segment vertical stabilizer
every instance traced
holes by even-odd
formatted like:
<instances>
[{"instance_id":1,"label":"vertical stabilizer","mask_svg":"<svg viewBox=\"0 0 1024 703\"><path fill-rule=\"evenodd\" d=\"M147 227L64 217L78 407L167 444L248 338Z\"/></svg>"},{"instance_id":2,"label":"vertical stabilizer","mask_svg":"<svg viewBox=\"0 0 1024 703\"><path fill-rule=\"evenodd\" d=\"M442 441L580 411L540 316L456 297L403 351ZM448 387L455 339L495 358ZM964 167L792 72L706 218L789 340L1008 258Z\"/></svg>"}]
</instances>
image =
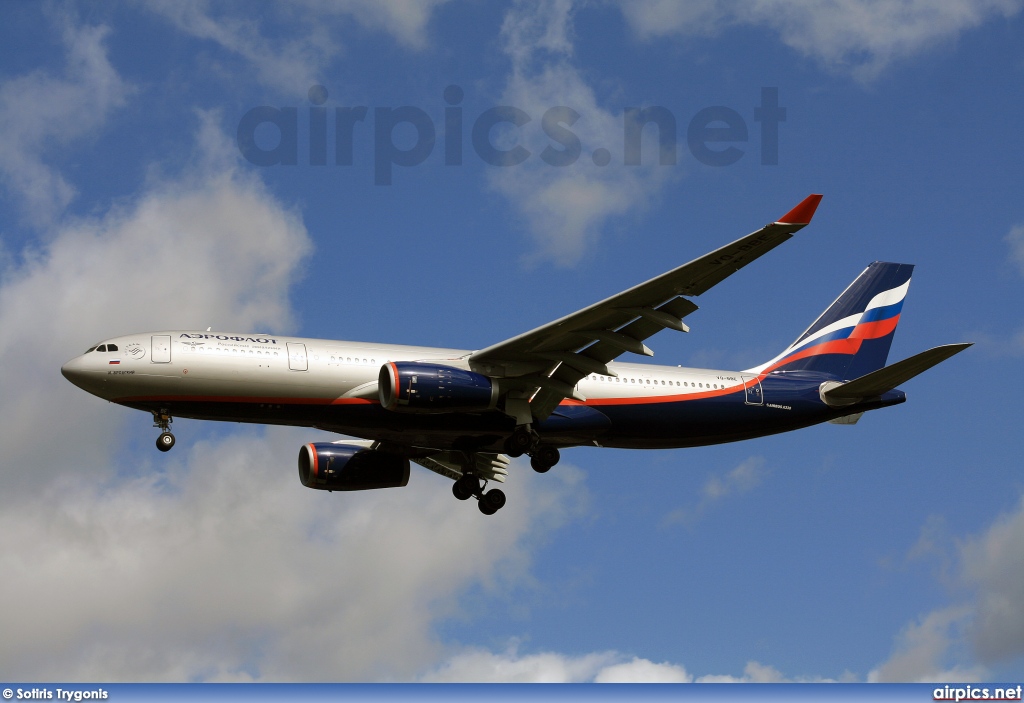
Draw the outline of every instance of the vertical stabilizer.
<instances>
[{"instance_id":1,"label":"vertical stabilizer","mask_svg":"<svg viewBox=\"0 0 1024 703\"><path fill-rule=\"evenodd\" d=\"M884 367L910 282L913 266L908 264L874 262L868 266L825 312L792 344L776 358L750 371L762 373L777 371L804 370L826 373L840 379L852 379Z\"/></svg>"}]
</instances>

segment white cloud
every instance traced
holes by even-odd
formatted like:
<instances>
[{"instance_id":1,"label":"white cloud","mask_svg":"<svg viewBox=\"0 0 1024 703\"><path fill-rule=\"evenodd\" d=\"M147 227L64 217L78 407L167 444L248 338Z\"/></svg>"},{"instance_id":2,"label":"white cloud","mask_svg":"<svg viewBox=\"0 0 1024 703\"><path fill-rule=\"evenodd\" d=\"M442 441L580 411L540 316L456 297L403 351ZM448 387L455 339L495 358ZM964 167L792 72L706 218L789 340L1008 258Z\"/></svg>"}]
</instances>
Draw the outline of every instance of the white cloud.
<instances>
[{"instance_id":1,"label":"white cloud","mask_svg":"<svg viewBox=\"0 0 1024 703\"><path fill-rule=\"evenodd\" d=\"M491 519L452 498L446 481L420 470L406 488L354 493L322 493L301 487L294 470L295 455L312 430L274 429L263 432L240 432L223 439L178 447L170 455L147 454L136 476L101 483L84 476L54 484L0 512L0 600L19 606L0 610L0 675L35 680L338 680L405 679L436 660L440 647L432 630L435 622L458 611L460 594L473 583L499 589L520 579L529 565L529 541L559 521L573 503L564 474L536 478L520 463L508 487L509 505Z\"/></svg>"},{"instance_id":2,"label":"white cloud","mask_svg":"<svg viewBox=\"0 0 1024 703\"><path fill-rule=\"evenodd\" d=\"M514 642L503 652L496 653L485 649L474 648L458 652L420 679L431 682L496 682L541 683L723 683L830 682L835 680L819 677L787 677L776 668L753 661L747 662L742 675L707 675L696 677L690 674L684 666L668 662L656 663L644 658L626 656L616 651L594 652L574 656L555 652L519 654L518 643Z\"/></svg>"},{"instance_id":3,"label":"white cloud","mask_svg":"<svg viewBox=\"0 0 1024 703\"><path fill-rule=\"evenodd\" d=\"M908 625L898 637L894 652L889 659L869 673L868 680L874 682L967 682L984 680L986 673L984 668L959 664L950 665L949 660L957 654L958 644L971 613L969 608L962 606L953 606L929 613L917 621Z\"/></svg>"},{"instance_id":4,"label":"white cloud","mask_svg":"<svg viewBox=\"0 0 1024 703\"><path fill-rule=\"evenodd\" d=\"M1024 654L1024 497L1016 510L998 518L985 534L977 539L968 541L962 546L963 580L977 591L972 636L978 655L983 661L992 662Z\"/></svg>"},{"instance_id":5,"label":"white cloud","mask_svg":"<svg viewBox=\"0 0 1024 703\"><path fill-rule=\"evenodd\" d=\"M502 30L505 51L513 67L500 102L524 111L532 120L514 131L514 141L531 151L530 157L517 166L490 167L490 183L523 213L540 249L534 258L550 260L560 265L574 264L610 218L642 208L668 175L668 169L660 169L649 160L646 166L623 166L623 117L601 106L594 91L573 64L573 0L539 0L535 2L517 1L505 18ZM544 134L540 123L549 108L567 106L580 115L578 121L568 127L579 139L582 148L578 159L569 165L551 166L540 157L546 146L560 151L564 148ZM596 166L593 154L596 149L606 149L611 159L607 166ZM503 143L498 126L491 140L499 148L510 149L513 143Z\"/></svg>"},{"instance_id":6,"label":"white cloud","mask_svg":"<svg viewBox=\"0 0 1024 703\"><path fill-rule=\"evenodd\" d=\"M764 25L775 31L786 45L821 62L830 68L849 71L860 80L871 80L892 62L923 51L941 42L953 40L960 34L996 17L1009 17L1021 10L1022 0L832 0L826 3L815 0L697 0L681 3L670 0L630 0L619 3L622 11L636 33L642 37L677 35L689 36L714 34L731 25Z\"/></svg>"},{"instance_id":7,"label":"white cloud","mask_svg":"<svg viewBox=\"0 0 1024 703\"><path fill-rule=\"evenodd\" d=\"M763 475L763 469L765 461L763 457L757 456L748 458L727 473L724 477L712 476L704 486L704 499L711 501L723 498L734 492L746 492L757 486L760 482Z\"/></svg>"},{"instance_id":8,"label":"white cloud","mask_svg":"<svg viewBox=\"0 0 1024 703\"><path fill-rule=\"evenodd\" d=\"M427 27L435 10L450 0L418 0L414 2L407 0L303 0L302 4L319 16L328 15L350 15L367 28L387 32L404 45L414 48L423 48L427 42Z\"/></svg>"},{"instance_id":9,"label":"white cloud","mask_svg":"<svg viewBox=\"0 0 1024 703\"><path fill-rule=\"evenodd\" d=\"M206 0L153 0L144 6L168 20L181 31L198 38L214 42L230 52L236 54L252 64L261 83L289 94L305 95L310 85L318 82L317 76L339 48L323 24L310 24L294 34L302 37L275 40L263 35L259 22L248 6L219 6L216 13Z\"/></svg>"},{"instance_id":10,"label":"white cloud","mask_svg":"<svg viewBox=\"0 0 1024 703\"><path fill-rule=\"evenodd\" d=\"M591 681L600 670L618 659L614 652L592 653L576 657L550 652L521 656L514 645L504 652L496 653L483 649L471 649L455 654L433 671L423 676L421 680L428 682L495 682L518 683L561 683Z\"/></svg>"},{"instance_id":11,"label":"white cloud","mask_svg":"<svg viewBox=\"0 0 1024 703\"><path fill-rule=\"evenodd\" d=\"M0 376L0 484L3 503L35 490L55 477L103 467L118 425L129 415L138 429L149 425L144 415L122 411L96 412L98 402L62 379L59 366L101 338L156 328L191 327L286 330L293 325L287 291L311 245L299 216L275 200L258 181L235 172L226 139L212 127L212 116L203 116L197 170L176 181L159 183L130 203L115 208L101 217L69 222L48 233L46 245L23 252L20 265L10 262L0 285L0 362L7 371Z\"/></svg>"},{"instance_id":12,"label":"white cloud","mask_svg":"<svg viewBox=\"0 0 1024 703\"><path fill-rule=\"evenodd\" d=\"M1018 267L1022 274L1024 274L1024 225L1017 225L1012 228L1005 238L1010 250L1010 260Z\"/></svg>"},{"instance_id":13,"label":"white cloud","mask_svg":"<svg viewBox=\"0 0 1024 703\"><path fill-rule=\"evenodd\" d=\"M683 667L668 663L656 663L637 657L629 659L614 651L597 652L574 656L551 652L519 654L517 643L513 643L503 652L497 653L484 649L469 649L456 653L420 680L430 682L576 683L584 682L605 683L688 683L693 680Z\"/></svg>"},{"instance_id":14,"label":"white cloud","mask_svg":"<svg viewBox=\"0 0 1024 703\"><path fill-rule=\"evenodd\" d=\"M1024 497L1014 511L999 517L982 535L961 541L952 579L955 585L969 590L971 596L958 603L932 611L906 627L897 639L892 657L871 672L870 681L982 681L987 675L986 665L1024 655L1024 516ZM911 556L920 556L921 550L916 545ZM934 552L929 538L927 552Z\"/></svg>"},{"instance_id":15,"label":"white cloud","mask_svg":"<svg viewBox=\"0 0 1024 703\"><path fill-rule=\"evenodd\" d=\"M593 679L594 683L690 683L693 679L682 666L671 664L667 662L655 663L648 660L634 657L630 661L605 667L596 674Z\"/></svg>"},{"instance_id":16,"label":"white cloud","mask_svg":"<svg viewBox=\"0 0 1024 703\"><path fill-rule=\"evenodd\" d=\"M715 504L733 494L748 492L760 484L766 474L764 457L759 456L751 456L723 475L712 474L703 487L700 499L694 506L677 508L669 513L663 520L663 526L681 522L692 523L698 519Z\"/></svg>"},{"instance_id":17,"label":"white cloud","mask_svg":"<svg viewBox=\"0 0 1024 703\"><path fill-rule=\"evenodd\" d=\"M69 18L62 18L62 37L66 52L66 64L60 76L41 70L4 81L0 86L0 181L22 206L27 220L37 226L47 226L55 220L75 197L76 191L47 161L70 143L98 130L112 110L122 105L131 90L109 62L104 42L109 30L102 26L74 26Z\"/></svg>"},{"instance_id":18,"label":"white cloud","mask_svg":"<svg viewBox=\"0 0 1024 703\"><path fill-rule=\"evenodd\" d=\"M304 0L286 5L262 7L262 21L255 19L251 7L245 3L220 3L213 5L205 0L152 0L144 6L164 17L182 32L214 43L249 62L255 69L258 80L263 84L288 94L304 96L311 85L326 80L324 74L330 62L343 48L336 38L341 31L340 21L350 19L371 30L386 32L402 45L417 49L425 47L427 27L435 9L449 0L426 0L422 2L409 2L405 0Z\"/></svg>"},{"instance_id":19,"label":"white cloud","mask_svg":"<svg viewBox=\"0 0 1024 703\"><path fill-rule=\"evenodd\" d=\"M816 676L788 677L774 667L762 664L756 661L750 661L745 665L743 675L739 676L727 675L707 675L696 678L696 682L701 683L833 683L838 680ZM847 673L843 676L842 681L854 681L853 675Z\"/></svg>"}]
</instances>

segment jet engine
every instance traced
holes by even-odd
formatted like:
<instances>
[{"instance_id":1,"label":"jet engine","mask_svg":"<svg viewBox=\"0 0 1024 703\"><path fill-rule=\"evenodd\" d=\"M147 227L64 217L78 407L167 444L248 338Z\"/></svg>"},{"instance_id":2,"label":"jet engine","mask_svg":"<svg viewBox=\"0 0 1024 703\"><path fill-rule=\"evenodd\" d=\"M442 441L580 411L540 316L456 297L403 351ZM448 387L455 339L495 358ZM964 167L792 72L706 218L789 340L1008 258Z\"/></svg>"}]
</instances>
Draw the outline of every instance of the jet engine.
<instances>
[{"instance_id":1,"label":"jet engine","mask_svg":"<svg viewBox=\"0 0 1024 703\"><path fill-rule=\"evenodd\" d=\"M381 406L394 412L422 413L469 412L493 409L498 402L498 387L489 377L470 371L443 365L420 362L388 362L380 368L378 383Z\"/></svg>"},{"instance_id":2,"label":"jet engine","mask_svg":"<svg viewBox=\"0 0 1024 703\"><path fill-rule=\"evenodd\" d=\"M394 454L390 454L355 445L328 443L310 443L301 447L298 459L298 470L301 483L308 488L332 491L350 491L407 486L410 473L410 465L408 459Z\"/></svg>"}]
</instances>

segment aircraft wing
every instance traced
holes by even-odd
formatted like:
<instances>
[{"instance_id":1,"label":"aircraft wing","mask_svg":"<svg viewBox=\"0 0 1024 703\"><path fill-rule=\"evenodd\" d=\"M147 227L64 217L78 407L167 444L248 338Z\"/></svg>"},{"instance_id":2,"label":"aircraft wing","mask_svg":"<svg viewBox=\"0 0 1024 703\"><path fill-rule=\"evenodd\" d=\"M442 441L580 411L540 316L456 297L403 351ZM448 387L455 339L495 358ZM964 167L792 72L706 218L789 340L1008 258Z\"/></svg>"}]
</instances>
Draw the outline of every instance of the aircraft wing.
<instances>
[{"instance_id":1,"label":"aircraft wing","mask_svg":"<svg viewBox=\"0 0 1024 703\"><path fill-rule=\"evenodd\" d=\"M474 353L468 358L472 368L488 375L510 379L528 394L535 390L530 401L530 410L537 419L546 418L565 397L581 398L573 386L590 373L613 375L605 364L627 351L649 356L654 354L642 341L665 328L688 331L682 320L698 308L686 297L699 295L785 241L810 222L822 195L811 194L779 220L710 253L611 297L537 328Z\"/></svg>"}]
</instances>

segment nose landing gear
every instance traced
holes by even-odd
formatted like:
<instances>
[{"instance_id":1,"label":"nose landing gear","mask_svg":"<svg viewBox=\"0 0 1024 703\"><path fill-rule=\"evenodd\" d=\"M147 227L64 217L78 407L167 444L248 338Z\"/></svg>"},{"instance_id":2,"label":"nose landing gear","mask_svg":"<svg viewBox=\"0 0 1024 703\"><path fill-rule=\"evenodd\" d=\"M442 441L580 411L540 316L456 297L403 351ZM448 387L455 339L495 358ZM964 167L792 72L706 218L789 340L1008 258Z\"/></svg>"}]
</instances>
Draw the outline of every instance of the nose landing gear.
<instances>
[{"instance_id":1,"label":"nose landing gear","mask_svg":"<svg viewBox=\"0 0 1024 703\"><path fill-rule=\"evenodd\" d=\"M173 420L165 409L162 409L158 412L153 412L154 426L162 430L156 441L156 448L162 452L167 452L175 445L175 438L169 429L170 424Z\"/></svg>"}]
</instances>

